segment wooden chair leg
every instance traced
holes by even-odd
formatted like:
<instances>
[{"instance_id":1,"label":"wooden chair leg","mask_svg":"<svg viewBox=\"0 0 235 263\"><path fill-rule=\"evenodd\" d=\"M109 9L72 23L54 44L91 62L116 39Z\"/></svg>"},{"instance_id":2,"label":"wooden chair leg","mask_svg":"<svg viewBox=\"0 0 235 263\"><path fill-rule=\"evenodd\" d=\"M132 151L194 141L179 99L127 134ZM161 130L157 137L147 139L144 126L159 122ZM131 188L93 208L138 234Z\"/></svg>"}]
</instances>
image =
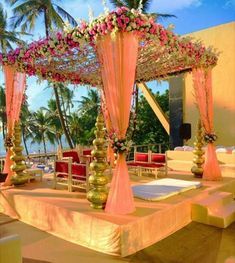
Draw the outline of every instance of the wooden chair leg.
<instances>
[{"instance_id":1,"label":"wooden chair leg","mask_svg":"<svg viewBox=\"0 0 235 263\"><path fill-rule=\"evenodd\" d=\"M53 183L52 188L55 189L56 189L56 173L54 172L53 182L52 185Z\"/></svg>"},{"instance_id":2,"label":"wooden chair leg","mask_svg":"<svg viewBox=\"0 0 235 263\"><path fill-rule=\"evenodd\" d=\"M68 163L68 191L71 192L72 192L73 188L72 187L72 158L69 158Z\"/></svg>"},{"instance_id":3,"label":"wooden chair leg","mask_svg":"<svg viewBox=\"0 0 235 263\"><path fill-rule=\"evenodd\" d=\"M154 176L156 180L158 177L158 168L155 168L153 172L154 172Z\"/></svg>"},{"instance_id":4,"label":"wooden chair leg","mask_svg":"<svg viewBox=\"0 0 235 263\"><path fill-rule=\"evenodd\" d=\"M68 191L71 192L73 191L72 186L72 180L68 180Z\"/></svg>"}]
</instances>

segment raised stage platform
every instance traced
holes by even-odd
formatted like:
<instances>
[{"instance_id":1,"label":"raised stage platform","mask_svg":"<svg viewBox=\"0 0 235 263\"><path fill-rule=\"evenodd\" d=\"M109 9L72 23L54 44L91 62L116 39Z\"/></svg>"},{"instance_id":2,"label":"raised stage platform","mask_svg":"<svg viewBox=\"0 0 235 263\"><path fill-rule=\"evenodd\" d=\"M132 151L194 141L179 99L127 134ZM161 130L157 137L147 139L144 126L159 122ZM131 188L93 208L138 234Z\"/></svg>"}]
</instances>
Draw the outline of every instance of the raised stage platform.
<instances>
[{"instance_id":1,"label":"raised stage platform","mask_svg":"<svg viewBox=\"0 0 235 263\"><path fill-rule=\"evenodd\" d=\"M235 193L235 178L224 178L223 181L217 182L202 181L203 186L201 188L184 192L176 196L170 197L162 201L155 202L145 201L135 198L136 211L129 215L111 215L101 211L90 208L89 203L86 199L85 193L79 192L70 193L65 190L56 190L50 189L52 183L45 177L42 182L35 181L23 187L7 189L2 189L0 195L0 212L3 208L3 213L64 239L100 252L123 257L134 253L149 246L179 230L191 222L191 205L195 200L203 198L216 191L225 191ZM196 181L191 175L172 175L171 178ZM142 178L133 177L133 184L145 183L152 179L140 177Z\"/></svg>"}]
</instances>

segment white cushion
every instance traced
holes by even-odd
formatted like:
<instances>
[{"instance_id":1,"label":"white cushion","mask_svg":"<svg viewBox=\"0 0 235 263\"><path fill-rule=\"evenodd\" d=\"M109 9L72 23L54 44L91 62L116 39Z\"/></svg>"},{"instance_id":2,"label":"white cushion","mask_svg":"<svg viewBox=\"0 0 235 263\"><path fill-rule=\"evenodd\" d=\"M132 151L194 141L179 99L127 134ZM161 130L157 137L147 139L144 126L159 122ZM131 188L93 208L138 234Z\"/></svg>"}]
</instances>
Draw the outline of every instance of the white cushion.
<instances>
[{"instance_id":1,"label":"white cushion","mask_svg":"<svg viewBox=\"0 0 235 263\"><path fill-rule=\"evenodd\" d=\"M134 186L132 187L134 195L134 196L145 200L154 201L159 201L168 198L168 197L176 195L189 190L194 189L201 187L201 182L181 180L177 179L166 178L166 179L155 180L151 182L139 185Z\"/></svg>"},{"instance_id":2,"label":"white cushion","mask_svg":"<svg viewBox=\"0 0 235 263\"><path fill-rule=\"evenodd\" d=\"M227 149L225 148L217 148L216 151L216 153L220 153L218 152L222 153L226 153L227 151Z\"/></svg>"},{"instance_id":3,"label":"white cushion","mask_svg":"<svg viewBox=\"0 0 235 263\"><path fill-rule=\"evenodd\" d=\"M180 146L178 146L173 149L176 151L184 151L184 148Z\"/></svg>"},{"instance_id":4,"label":"white cushion","mask_svg":"<svg viewBox=\"0 0 235 263\"><path fill-rule=\"evenodd\" d=\"M185 152L186 151L193 151L194 148L190 146L183 146Z\"/></svg>"}]
</instances>

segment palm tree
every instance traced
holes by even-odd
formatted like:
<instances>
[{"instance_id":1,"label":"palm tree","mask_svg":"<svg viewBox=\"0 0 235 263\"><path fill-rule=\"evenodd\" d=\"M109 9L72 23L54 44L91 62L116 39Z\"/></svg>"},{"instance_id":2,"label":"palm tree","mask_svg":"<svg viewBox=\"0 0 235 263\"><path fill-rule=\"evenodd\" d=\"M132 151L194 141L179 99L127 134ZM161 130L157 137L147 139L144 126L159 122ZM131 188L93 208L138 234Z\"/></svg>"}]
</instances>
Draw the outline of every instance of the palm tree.
<instances>
[{"instance_id":1,"label":"palm tree","mask_svg":"<svg viewBox=\"0 0 235 263\"><path fill-rule=\"evenodd\" d=\"M27 29L31 30L35 28L35 23L39 16L43 16L45 32L47 39L54 25L57 28L63 28L64 24L62 17L68 20L71 25L76 26L77 24L76 20L68 13L62 8L50 0L9 0L10 4L14 6L13 11L14 16L13 19L13 24L15 28L21 25L21 30L27 30ZM53 87L54 92L58 111L62 127L67 140L70 147L73 148L72 140L67 130L61 108L58 91L58 85L54 84ZM19 4L16 7L15 4Z\"/></svg>"},{"instance_id":2,"label":"palm tree","mask_svg":"<svg viewBox=\"0 0 235 263\"><path fill-rule=\"evenodd\" d=\"M81 125L81 122L79 117L77 113L76 112L72 112L68 119L69 123L70 130L73 141L73 142L75 145L80 144L81 140L81 135L83 131L82 126L84 126L85 125Z\"/></svg>"},{"instance_id":3,"label":"palm tree","mask_svg":"<svg viewBox=\"0 0 235 263\"><path fill-rule=\"evenodd\" d=\"M68 118L71 114L71 108L73 108L73 104L72 100L74 96L74 92L64 85L65 84L60 83L59 85L58 83L59 89L58 88L59 94L59 98L62 111L63 117L64 115L64 120L65 128L71 139L74 145L74 141L71 135L71 134L68 123Z\"/></svg>"},{"instance_id":4,"label":"palm tree","mask_svg":"<svg viewBox=\"0 0 235 263\"><path fill-rule=\"evenodd\" d=\"M38 111L34 112L32 119L32 123L33 135L32 143L39 143L39 144L43 143L44 150L45 156L47 152L46 145L46 141L48 141L52 144L56 143L55 142L56 137L54 132L50 125L50 120L51 118L48 112L47 112L41 108Z\"/></svg>"},{"instance_id":5,"label":"palm tree","mask_svg":"<svg viewBox=\"0 0 235 263\"><path fill-rule=\"evenodd\" d=\"M81 135L78 142L84 145L88 145L91 144L94 138L94 131L96 119L100 106L100 100L99 95L97 91L93 89L89 89L87 97L83 96L81 97L81 101L79 101L79 106L80 118L79 116L80 133Z\"/></svg>"},{"instance_id":6,"label":"palm tree","mask_svg":"<svg viewBox=\"0 0 235 263\"><path fill-rule=\"evenodd\" d=\"M5 53L9 50L12 49L12 44L16 44L20 45L25 42L19 39L19 36L25 33L13 31L9 31L8 28L7 14L4 10L2 4L0 4L0 51L1 53Z\"/></svg>"},{"instance_id":7,"label":"palm tree","mask_svg":"<svg viewBox=\"0 0 235 263\"><path fill-rule=\"evenodd\" d=\"M86 97L84 96L81 97L81 101L79 101L80 107L79 105L79 110L80 110L82 114L88 113L95 113L97 116L100 105L100 98L98 93L97 90L93 89L89 89L91 90L88 90L88 93Z\"/></svg>"},{"instance_id":8,"label":"palm tree","mask_svg":"<svg viewBox=\"0 0 235 263\"><path fill-rule=\"evenodd\" d=\"M27 155L29 155L27 144L28 143L26 143L28 139L33 137L32 130L32 114L29 110L27 101L25 101L22 106L21 109L21 116L20 114L21 123L22 137L24 145L25 150Z\"/></svg>"},{"instance_id":9,"label":"palm tree","mask_svg":"<svg viewBox=\"0 0 235 263\"><path fill-rule=\"evenodd\" d=\"M116 7L126 6L127 8L132 9L139 9L141 4L142 4L142 12L145 13L146 13L150 5L151 1L152 0L110 0L111 3ZM175 17L177 16L169 14L155 13L150 13L151 16L155 17L156 20L164 18Z\"/></svg>"},{"instance_id":10,"label":"palm tree","mask_svg":"<svg viewBox=\"0 0 235 263\"><path fill-rule=\"evenodd\" d=\"M60 145L62 149L63 148L62 141L62 137L63 131L59 117L57 108L56 103L57 102L53 99L50 99L48 102L47 108L42 108L47 111L50 119L49 122L50 127L51 125L52 130L55 134L58 145Z\"/></svg>"},{"instance_id":11,"label":"palm tree","mask_svg":"<svg viewBox=\"0 0 235 263\"><path fill-rule=\"evenodd\" d=\"M21 29L24 31L28 30L32 31L35 27L35 23L39 16L43 16L44 24L46 35L48 38L50 33L54 25L55 28L63 28L64 24L63 18L68 20L69 23L73 26L77 26L76 20L68 13L62 8L50 0L9 0L12 6L19 4L13 8L13 24L15 28L21 25Z\"/></svg>"},{"instance_id":12,"label":"palm tree","mask_svg":"<svg viewBox=\"0 0 235 263\"><path fill-rule=\"evenodd\" d=\"M73 104L74 91L72 90L71 90L63 85L62 85L60 89L59 90L60 96L62 100L64 113L65 111L69 113L70 116L71 113L71 107L72 109L74 105Z\"/></svg>"}]
</instances>

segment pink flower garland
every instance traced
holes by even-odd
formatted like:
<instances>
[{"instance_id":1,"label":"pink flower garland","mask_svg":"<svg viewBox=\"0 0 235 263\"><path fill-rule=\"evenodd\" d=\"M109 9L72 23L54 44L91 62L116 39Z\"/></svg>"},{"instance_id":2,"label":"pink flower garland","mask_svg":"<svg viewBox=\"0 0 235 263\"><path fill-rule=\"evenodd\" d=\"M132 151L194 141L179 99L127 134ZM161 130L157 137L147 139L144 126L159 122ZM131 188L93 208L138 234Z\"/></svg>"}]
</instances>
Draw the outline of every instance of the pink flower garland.
<instances>
[{"instance_id":1,"label":"pink flower garland","mask_svg":"<svg viewBox=\"0 0 235 263\"><path fill-rule=\"evenodd\" d=\"M217 56L211 49L207 49L199 43L193 43L187 38L181 38L170 31L165 29L159 24L155 23L154 19L151 17L140 13L136 10L130 10L125 7L121 7L105 16L96 19L89 24L82 22L80 26L67 33L58 32L54 38L47 38L32 43L27 46L18 48L5 55L0 54L0 62L4 65L13 65L17 67L20 72L26 72L29 76L38 75L45 79L58 82L64 82L68 81L73 84L84 83L78 75L74 73L70 73L52 72L48 70L47 66L39 66L35 63L45 58L55 57L62 58L63 56L72 54L76 51L79 55L80 45L84 49L84 42L91 46L95 46L96 39L108 34L111 34L120 31L133 31L140 35L143 39L147 40L153 38L158 39L160 45L165 47L167 52L170 54L174 52L183 57L187 57L187 61L183 61L182 65L178 65L178 70L191 67L193 65L206 68L215 65L217 61Z\"/></svg>"}]
</instances>

